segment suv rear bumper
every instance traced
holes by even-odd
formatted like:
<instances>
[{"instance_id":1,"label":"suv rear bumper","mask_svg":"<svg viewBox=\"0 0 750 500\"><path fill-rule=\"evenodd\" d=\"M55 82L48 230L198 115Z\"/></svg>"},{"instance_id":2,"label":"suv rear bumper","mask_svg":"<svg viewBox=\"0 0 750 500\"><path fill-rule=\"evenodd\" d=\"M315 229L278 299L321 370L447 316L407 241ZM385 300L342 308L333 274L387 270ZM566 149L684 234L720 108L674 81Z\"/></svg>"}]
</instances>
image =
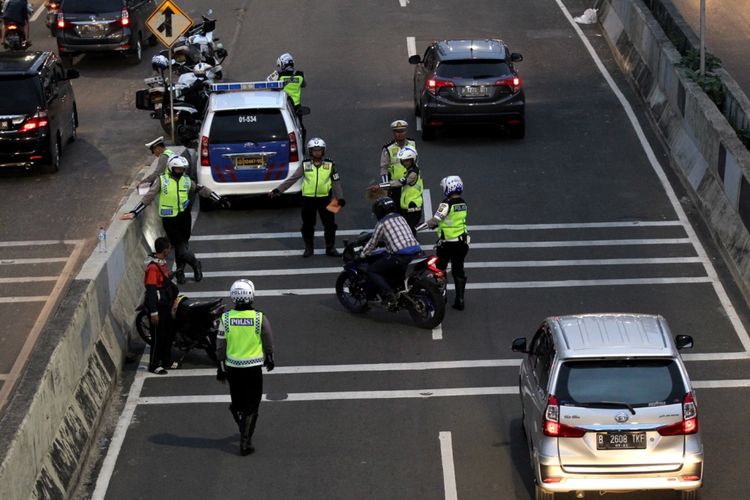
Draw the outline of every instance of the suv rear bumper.
<instances>
[{"instance_id":1,"label":"suv rear bumper","mask_svg":"<svg viewBox=\"0 0 750 500\"><path fill-rule=\"evenodd\" d=\"M209 168L198 166L198 173L197 177L198 183L209 188L221 196L237 196L260 195L266 195L275 188L279 186L285 179L274 180L270 181L244 182L216 182L213 178ZM301 178L283 193L287 194L292 194L301 193L302 179ZM290 167L289 171L290 175L297 169Z\"/></svg>"},{"instance_id":2,"label":"suv rear bumper","mask_svg":"<svg viewBox=\"0 0 750 500\"><path fill-rule=\"evenodd\" d=\"M422 109L422 120L425 125L438 125L442 123L489 123L505 122L524 119L525 111L525 101L522 95L517 95L513 99L496 103L474 103L470 104L456 103L447 104L444 100L438 100L431 98L427 101ZM430 123L434 120L441 123Z\"/></svg>"}]
</instances>

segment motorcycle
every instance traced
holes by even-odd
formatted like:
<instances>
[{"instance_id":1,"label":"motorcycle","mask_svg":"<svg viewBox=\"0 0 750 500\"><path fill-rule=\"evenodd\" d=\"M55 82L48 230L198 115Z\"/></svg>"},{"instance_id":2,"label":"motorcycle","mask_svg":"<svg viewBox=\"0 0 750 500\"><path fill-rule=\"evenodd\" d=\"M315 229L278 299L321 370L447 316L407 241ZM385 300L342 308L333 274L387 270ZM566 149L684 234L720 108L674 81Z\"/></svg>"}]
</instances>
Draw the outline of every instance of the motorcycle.
<instances>
[{"instance_id":1,"label":"motorcycle","mask_svg":"<svg viewBox=\"0 0 750 500\"><path fill-rule=\"evenodd\" d=\"M432 329L438 326L444 319L447 288L445 273L436 267L437 256L425 256L411 261L403 275L386 277L389 284L395 291L397 298L396 304L386 308L393 313L406 308L417 327ZM385 306L376 288L368 278L368 265L381 256L371 255L364 258L357 258L357 252L369 239L372 234L366 233L351 242L345 240L343 256L344 268L337 278L335 288L338 300L349 311L356 314L364 313L372 306Z\"/></svg>"},{"instance_id":2,"label":"motorcycle","mask_svg":"<svg viewBox=\"0 0 750 500\"><path fill-rule=\"evenodd\" d=\"M49 1L45 3L46 11L46 16L45 25L50 31L52 37L55 37L57 32L57 15L59 10L60 2L58 1Z\"/></svg>"},{"instance_id":3,"label":"motorcycle","mask_svg":"<svg viewBox=\"0 0 750 500\"><path fill-rule=\"evenodd\" d=\"M5 21L5 34L4 47L12 51L26 50L29 45L26 40L23 28L13 21Z\"/></svg>"},{"instance_id":4,"label":"motorcycle","mask_svg":"<svg viewBox=\"0 0 750 500\"><path fill-rule=\"evenodd\" d=\"M175 335L174 346L183 353L177 364L181 363L189 351L196 348L203 349L213 362L217 362L216 351L216 341L221 315L226 311L221 298L210 301L193 301L181 293L177 298L172 308L172 316L175 322ZM148 312L143 302L136 310L135 326L141 338L149 345L153 347L153 334Z\"/></svg>"}]
</instances>

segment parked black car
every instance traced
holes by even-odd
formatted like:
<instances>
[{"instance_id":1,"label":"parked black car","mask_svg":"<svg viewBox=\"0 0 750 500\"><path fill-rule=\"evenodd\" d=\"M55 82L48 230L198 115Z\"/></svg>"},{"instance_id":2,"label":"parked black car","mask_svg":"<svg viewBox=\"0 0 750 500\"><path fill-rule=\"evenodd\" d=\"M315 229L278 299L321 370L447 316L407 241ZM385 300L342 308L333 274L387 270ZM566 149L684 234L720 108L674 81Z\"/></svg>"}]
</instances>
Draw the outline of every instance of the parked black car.
<instances>
[{"instance_id":1,"label":"parked black car","mask_svg":"<svg viewBox=\"0 0 750 500\"><path fill-rule=\"evenodd\" d=\"M2 52L0 56L0 96L6 96L0 100L0 167L32 168L41 167L53 172L58 171L64 145L75 140L78 121L75 97L70 80L79 77L78 70L64 68L59 58L52 52Z\"/></svg>"},{"instance_id":2,"label":"parked black car","mask_svg":"<svg viewBox=\"0 0 750 500\"><path fill-rule=\"evenodd\" d=\"M56 36L58 51L61 57L68 59L79 53L100 52L119 52L131 56L134 63L139 63L142 59L144 43L154 45L157 41L145 26L145 21L156 10L156 0L63 0L57 15L57 32Z\"/></svg>"},{"instance_id":3,"label":"parked black car","mask_svg":"<svg viewBox=\"0 0 750 500\"><path fill-rule=\"evenodd\" d=\"M456 123L500 124L506 127L512 137L521 138L525 135L525 100L521 79L514 67L514 63L523 61L522 54L512 53L503 41L495 39L475 40L445 40L433 42L426 50L423 57L416 55L409 57L409 62L416 65L414 76L414 97L415 113L422 120L422 139L428 140L433 138L437 128L445 124Z\"/></svg>"}]
</instances>

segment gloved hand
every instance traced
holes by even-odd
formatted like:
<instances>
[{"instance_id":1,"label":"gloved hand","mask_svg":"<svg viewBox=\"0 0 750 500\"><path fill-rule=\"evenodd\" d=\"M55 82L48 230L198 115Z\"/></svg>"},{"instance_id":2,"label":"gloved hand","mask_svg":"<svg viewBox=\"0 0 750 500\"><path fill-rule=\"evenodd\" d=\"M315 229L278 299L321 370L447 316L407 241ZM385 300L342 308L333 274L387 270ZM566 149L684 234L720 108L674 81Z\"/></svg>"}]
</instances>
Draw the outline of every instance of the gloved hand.
<instances>
[{"instance_id":1,"label":"gloved hand","mask_svg":"<svg viewBox=\"0 0 750 500\"><path fill-rule=\"evenodd\" d=\"M424 230L428 228L429 227L427 223L426 222L420 224L415 227L415 230L418 231Z\"/></svg>"},{"instance_id":2,"label":"gloved hand","mask_svg":"<svg viewBox=\"0 0 750 500\"><path fill-rule=\"evenodd\" d=\"M219 201L220 206L223 208L227 209L231 208L231 203L229 199L225 197L221 197Z\"/></svg>"},{"instance_id":3,"label":"gloved hand","mask_svg":"<svg viewBox=\"0 0 750 500\"><path fill-rule=\"evenodd\" d=\"M226 381L227 377L227 373L223 362L220 362L217 368L217 372L216 377L217 381L224 383Z\"/></svg>"},{"instance_id":4,"label":"gloved hand","mask_svg":"<svg viewBox=\"0 0 750 500\"><path fill-rule=\"evenodd\" d=\"M274 198L280 196L281 193L280 193L279 189L275 188L268 194L269 198Z\"/></svg>"},{"instance_id":5,"label":"gloved hand","mask_svg":"<svg viewBox=\"0 0 750 500\"><path fill-rule=\"evenodd\" d=\"M275 365L273 357L273 355L269 353L265 355L265 358L264 365L269 373L271 371L274 369Z\"/></svg>"},{"instance_id":6,"label":"gloved hand","mask_svg":"<svg viewBox=\"0 0 750 500\"><path fill-rule=\"evenodd\" d=\"M345 199L341 198L339 198L338 201L338 205L343 208L346 204L346 203Z\"/></svg>"}]
</instances>

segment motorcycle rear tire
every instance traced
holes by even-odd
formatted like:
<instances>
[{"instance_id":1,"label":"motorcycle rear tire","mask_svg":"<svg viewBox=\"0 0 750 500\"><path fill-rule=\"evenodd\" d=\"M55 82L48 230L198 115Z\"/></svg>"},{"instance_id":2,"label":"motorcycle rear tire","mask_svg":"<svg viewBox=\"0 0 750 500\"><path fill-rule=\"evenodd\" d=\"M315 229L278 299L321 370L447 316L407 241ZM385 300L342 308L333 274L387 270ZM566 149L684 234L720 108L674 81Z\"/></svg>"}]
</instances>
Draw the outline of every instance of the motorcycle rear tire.
<instances>
[{"instance_id":1,"label":"motorcycle rear tire","mask_svg":"<svg viewBox=\"0 0 750 500\"><path fill-rule=\"evenodd\" d=\"M354 273L346 271L344 271L338 276L335 287L337 298L344 307L352 313L359 314L366 312L369 308L365 292L361 283L361 278Z\"/></svg>"},{"instance_id":2,"label":"motorcycle rear tire","mask_svg":"<svg viewBox=\"0 0 750 500\"><path fill-rule=\"evenodd\" d=\"M417 283L410 292L411 298L422 305L420 309L412 305L408 306L408 311L412 319L419 328L432 329L441 324L445 314L445 302L440 292L433 286L425 286Z\"/></svg>"},{"instance_id":3,"label":"motorcycle rear tire","mask_svg":"<svg viewBox=\"0 0 750 500\"><path fill-rule=\"evenodd\" d=\"M152 334L150 321L148 312L146 310L142 310L138 312L135 321L135 325L139 335L145 343L151 346L153 345L153 338Z\"/></svg>"}]
</instances>

